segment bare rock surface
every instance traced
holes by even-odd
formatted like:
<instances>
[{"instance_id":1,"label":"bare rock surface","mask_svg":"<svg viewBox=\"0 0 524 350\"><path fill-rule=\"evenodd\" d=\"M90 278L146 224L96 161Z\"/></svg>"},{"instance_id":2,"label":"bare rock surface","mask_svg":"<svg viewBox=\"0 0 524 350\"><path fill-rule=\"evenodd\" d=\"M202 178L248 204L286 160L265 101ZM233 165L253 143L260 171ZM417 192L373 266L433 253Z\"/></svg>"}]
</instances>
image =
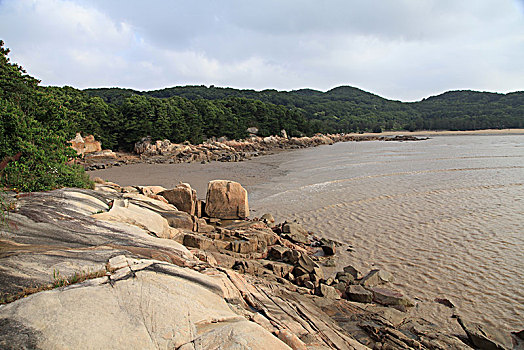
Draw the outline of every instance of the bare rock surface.
<instances>
[{"instance_id":1,"label":"bare rock surface","mask_svg":"<svg viewBox=\"0 0 524 350\"><path fill-rule=\"evenodd\" d=\"M82 155L90 153L101 152L102 150L100 141L96 141L93 135L82 137L80 133L77 133L74 139L70 140L71 147L76 151L78 155Z\"/></svg>"},{"instance_id":2,"label":"bare rock surface","mask_svg":"<svg viewBox=\"0 0 524 350\"><path fill-rule=\"evenodd\" d=\"M116 271L112 277L112 283L105 277L88 281L74 286L39 293L0 308L0 317L6 322L4 331L9 331L18 325L23 325L24 329L34 334L25 341L19 339L17 346L26 347L35 344L40 348L47 349L65 348L78 349L84 348L143 349L175 348L192 349L224 348L261 349L286 349L290 348L262 327L233 312L226 302L221 288L212 278L191 270L156 261L147 260L132 268L126 267ZM0 339L6 343L6 333L2 332Z\"/></svg>"},{"instance_id":3,"label":"bare rock surface","mask_svg":"<svg viewBox=\"0 0 524 350\"><path fill-rule=\"evenodd\" d=\"M221 204L216 198L215 209L219 212L235 212L235 218L199 217L189 214L162 200L157 191L136 191L99 180L96 190L64 189L41 193L16 195L16 210L9 214L9 227L2 227L0 238L0 325L0 348L80 348L205 349L209 348L240 349L468 349L466 333L458 335L442 333L438 326L410 316L405 304L391 302L391 298L406 299L402 293L392 292L386 285L392 277L384 271L371 271L362 279L355 269L347 268L329 277L322 266L332 258L322 253L322 247L314 245L302 227L299 232L305 239L298 241L282 232L283 225L269 226L270 220L247 220L247 197L243 206L241 186L233 191L227 181L220 182ZM352 299L352 293L366 296Z\"/></svg>"},{"instance_id":4,"label":"bare rock surface","mask_svg":"<svg viewBox=\"0 0 524 350\"><path fill-rule=\"evenodd\" d=\"M364 303L371 303L373 300L373 293L367 290L361 286L359 285L349 285L347 289L346 290L346 294L349 300Z\"/></svg>"},{"instance_id":5,"label":"bare rock surface","mask_svg":"<svg viewBox=\"0 0 524 350\"><path fill-rule=\"evenodd\" d=\"M457 320L466 333L469 339L474 346L481 350L507 350L513 348L511 339L507 337L498 330L476 323L471 322L457 315Z\"/></svg>"},{"instance_id":6,"label":"bare rock surface","mask_svg":"<svg viewBox=\"0 0 524 350\"><path fill-rule=\"evenodd\" d=\"M163 191L158 193L167 199L169 203L174 205L178 210L185 212L191 215L195 215L195 212L197 200L196 191L192 189L190 185L186 183L181 183L172 189Z\"/></svg>"},{"instance_id":7,"label":"bare rock surface","mask_svg":"<svg viewBox=\"0 0 524 350\"><path fill-rule=\"evenodd\" d=\"M249 210L247 192L239 183L233 181L223 180L215 180L210 182L209 182L206 199L205 211L209 217L223 219L242 219L249 216Z\"/></svg>"},{"instance_id":8,"label":"bare rock surface","mask_svg":"<svg viewBox=\"0 0 524 350\"><path fill-rule=\"evenodd\" d=\"M363 286L370 287L387 283L393 281L393 275L390 273L386 271L377 269L374 269L369 272L366 276L364 276L360 282Z\"/></svg>"},{"instance_id":9,"label":"bare rock surface","mask_svg":"<svg viewBox=\"0 0 524 350\"><path fill-rule=\"evenodd\" d=\"M138 254L145 257L158 257L162 256L164 260L176 263L190 259L194 259L186 247L174 241L155 237L141 227L116 221L98 220L91 216L109 212L109 206L113 201L122 199L105 192L77 189L62 189L48 192L21 194L16 199L17 209L9 214L9 226L0 228L0 285L2 298L21 292L26 288L53 282L53 272L58 271L61 275L69 276L75 273L100 271L111 256L118 255L126 251L133 255Z\"/></svg>"}]
</instances>

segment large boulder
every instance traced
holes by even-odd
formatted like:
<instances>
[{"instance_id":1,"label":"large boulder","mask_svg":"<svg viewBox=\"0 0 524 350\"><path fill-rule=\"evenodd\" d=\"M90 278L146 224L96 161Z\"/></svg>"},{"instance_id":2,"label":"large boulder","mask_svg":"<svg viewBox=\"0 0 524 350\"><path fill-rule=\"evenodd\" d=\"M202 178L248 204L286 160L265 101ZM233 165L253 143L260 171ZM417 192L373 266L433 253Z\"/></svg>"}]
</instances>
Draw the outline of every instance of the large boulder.
<instances>
[{"instance_id":1,"label":"large boulder","mask_svg":"<svg viewBox=\"0 0 524 350\"><path fill-rule=\"evenodd\" d=\"M207 191L205 211L209 217L223 219L243 219L249 216L249 210L247 192L239 183L227 180L214 180L209 182Z\"/></svg>"},{"instance_id":2,"label":"large boulder","mask_svg":"<svg viewBox=\"0 0 524 350\"><path fill-rule=\"evenodd\" d=\"M185 212L191 215L195 215L195 210L197 201L197 197L196 192L189 184L185 183L179 183L175 188L168 190L163 191L158 194L162 195L169 203L174 205L178 210Z\"/></svg>"},{"instance_id":3,"label":"large boulder","mask_svg":"<svg viewBox=\"0 0 524 350\"><path fill-rule=\"evenodd\" d=\"M82 155L90 153L93 153L102 151L101 144L99 141L96 141L93 135L89 135L83 138L80 133L77 133L74 139L70 140L71 147L76 151L78 155Z\"/></svg>"}]
</instances>

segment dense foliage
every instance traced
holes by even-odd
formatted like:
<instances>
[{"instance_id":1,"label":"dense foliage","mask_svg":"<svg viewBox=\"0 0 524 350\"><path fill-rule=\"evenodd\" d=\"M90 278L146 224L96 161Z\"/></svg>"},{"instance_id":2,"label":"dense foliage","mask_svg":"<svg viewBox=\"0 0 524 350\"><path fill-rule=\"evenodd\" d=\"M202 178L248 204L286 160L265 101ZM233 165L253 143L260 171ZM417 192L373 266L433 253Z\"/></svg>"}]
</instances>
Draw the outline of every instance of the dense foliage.
<instances>
[{"instance_id":1,"label":"dense foliage","mask_svg":"<svg viewBox=\"0 0 524 350\"><path fill-rule=\"evenodd\" d=\"M177 96L193 101L201 100L214 101L236 98L245 98L282 106L302 115L308 124L304 131L311 132L357 132L389 130L470 130L490 128L524 128L524 92L502 94L468 91L454 91L413 103L405 103L389 100L353 87L343 86L324 92L308 89L285 92L287 91L265 90L261 91L199 86L184 86L144 92L116 88L108 89L90 89L86 90L90 96L98 96L112 104L121 104L123 100L134 95L167 99Z\"/></svg>"},{"instance_id":2,"label":"dense foliage","mask_svg":"<svg viewBox=\"0 0 524 350\"><path fill-rule=\"evenodd\" d=\"M309 135L314 133L357 132L392 130L463 130L493 128L524 128L524 92L501 94L467 91L454 91L413 103L389 100L353 87L343 86L324 92L308 89L287 92L272 90L259 91L200 86L185 86L145 92L116 88L78 90L72 87L41 87L38 80L29 76L17 65L9 62L8 51L0 40L0 160L21 152L21 159L10 163L1 175L2 185L23 190L41 190L65 186L90 186L89 181L81 169L66 163L75 155L65 142L77 132L95 135L105 149L131 150L135 142L146 136L178 142L189 141L196 144L208 138L224 136L233 139L245 138L248 128L257 127L261 136L277 134L284 128L290 136Z\"/></svg>"},{"instance_id":3,"label":"dense foliage","mask_svg":"<svg viewBox=\"0 0 524 350\"><path fill-rule=\"evenodd\" d=\"M88 187L92 185L82 168L66 163L77 154L67 145L68 138L74 133L71 123L77 113L67 110L42 88L38 86L39 81L27 75L21 67L10 62L7 56L9 52L0 39L0 160L8 160L16 155L18 159L7 163L5 168L0 173L0 184L5 187L25 191L46 190L65 186Z\"/></svg>"},{"instance_id":4,"label":"dense foliage","mask_svg":"<svg viewBox=\"0 0 524 350\"><path fill-rule=\"evenodd\" d=\"M78 113L74 121L77 130L94 134L96 138L102 141L103 147L126 150L132 149L135 142L146 136L150 136L154 139L168 139L174 142L182 142L187 140L193 143L199 143L208 138L225 136L231 139L240 139L248 135L246 130L250 127L257 127L261 136L277 135L283 129L293 136L311 134L315 131L300 110L241 97L229 97L222 99L189 99L177 96L158 98L139 93L132 93L128 90L108 90L122 92L113 96L106 96L88 93L69 87L58 88L52 87L46 91L68 109Z\"/></svg>"}]
</instances>

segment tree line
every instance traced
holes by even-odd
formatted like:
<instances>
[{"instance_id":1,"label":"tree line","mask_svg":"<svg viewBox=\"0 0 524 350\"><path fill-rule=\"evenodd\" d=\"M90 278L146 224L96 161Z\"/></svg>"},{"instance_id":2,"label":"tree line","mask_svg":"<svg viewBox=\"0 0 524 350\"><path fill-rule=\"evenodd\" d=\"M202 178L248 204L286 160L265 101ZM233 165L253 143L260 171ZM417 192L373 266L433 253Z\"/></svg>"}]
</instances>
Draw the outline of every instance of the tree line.
<instances>
[{"instance_id":1,"label":"tree line","mask_svg":"<svg viewBox=\"0 0 524 350\"><path fill-rule=\"evenodd\" d=\"M71 87L42 87L37 79L28 75L18 64L9 62L8 50L0 39L0 162L16 155L20 159L10 161L0 173L0 184L5 187L25 191L45 190L65 186L88 187L92 185L83 170L70 162L76 153L66 143L78 132L95 135L104 148L131 151L135 143L145 136L177 142L189 141L195 144L212 137L245 138L249 127L256 127L260 136L276 135L284 128L290 136L311 135L318 132L331 133L394 130L465 130L491 128L524 128L524 92L501 94L466 91L454 91L413 103L393 101L353 87L343 86L324 92L308 89L289 91L264 90L260 91L200 86L176 87L152 91L139 91L117 88L91 89L81 90Z\"/></svg>"},{"instance_id":2,"label":"tree line","mask_svg":"<svg viewBox=\"0 0 524 350\"><path fill-rule=\"evenodd\" d=\"M112 88L84 90L91 96L97 96L112 104L118 104L130 96L136 95L164 99L168 99L177 96L193 101L199 100L214 101L232 98L244 98L286 107L301 114L308 124L307 131L327 133L346 132L379 132L385 130L472 130L492 128L498 129L507 128L524 128L524 91L505 94L470 91L451 91L416 102L408 103L386 99L354 87L342 86L325 92L309 89L289 91L265 90L261 91L205 86L182 86L150 91L137 91L126 89Z\"/></svg>"}]
</instances>

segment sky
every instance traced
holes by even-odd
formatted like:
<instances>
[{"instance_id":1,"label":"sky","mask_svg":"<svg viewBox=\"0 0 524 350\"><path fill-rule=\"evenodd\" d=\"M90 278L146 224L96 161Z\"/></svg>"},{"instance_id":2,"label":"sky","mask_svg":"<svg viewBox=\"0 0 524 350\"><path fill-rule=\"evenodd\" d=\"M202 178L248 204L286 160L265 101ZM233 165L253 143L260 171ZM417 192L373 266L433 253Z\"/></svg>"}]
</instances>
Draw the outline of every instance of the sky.
<instances>
[{"instance_id":1,"label":"sky","mask_svg":"<svg viewBox=\"0 0 524 350\"><path fill-rule=\"evenodd\" d=\"M260 90L265 89L292 90L310 88L325 91L340 85L354 86L390 99L414 101L451 90L465 89L506 93L524 90L524 0L197 0L155 0L145 1L123 0L0 0L0 38L11 51L9 57L46 85L69 85L77 88L100 87L118 87L147 90L184 85L208 85Z\"/></svg>"}]
</instances>

